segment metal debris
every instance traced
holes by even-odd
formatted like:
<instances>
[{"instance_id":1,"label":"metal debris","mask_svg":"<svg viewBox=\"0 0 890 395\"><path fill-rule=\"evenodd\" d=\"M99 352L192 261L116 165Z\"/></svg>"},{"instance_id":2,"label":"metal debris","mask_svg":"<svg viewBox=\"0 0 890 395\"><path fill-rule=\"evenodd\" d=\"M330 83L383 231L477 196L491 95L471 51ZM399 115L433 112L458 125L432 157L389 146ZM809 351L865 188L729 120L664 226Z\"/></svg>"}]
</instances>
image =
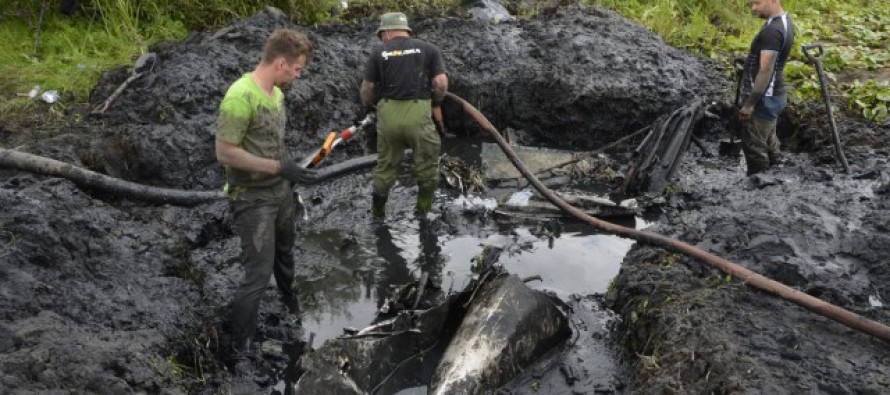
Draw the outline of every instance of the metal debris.
<instances>
[{"instance_id":1,"label":"metal debris","mask_svg":"<svg viewBox=\"0 0 890 395\"><path fill-rule=\"evenodd\" d=\"M621 194L625 196L635 196L642 193L651 193L658 194L662 193L679 166L692 138L692 133L697 123L703 118L705 110L704 99L694 99L689 105L680 108L658 119L647 136L634 152L635 161L630 168L624 184L621 188Z\"/></svg>"}]
</instances>

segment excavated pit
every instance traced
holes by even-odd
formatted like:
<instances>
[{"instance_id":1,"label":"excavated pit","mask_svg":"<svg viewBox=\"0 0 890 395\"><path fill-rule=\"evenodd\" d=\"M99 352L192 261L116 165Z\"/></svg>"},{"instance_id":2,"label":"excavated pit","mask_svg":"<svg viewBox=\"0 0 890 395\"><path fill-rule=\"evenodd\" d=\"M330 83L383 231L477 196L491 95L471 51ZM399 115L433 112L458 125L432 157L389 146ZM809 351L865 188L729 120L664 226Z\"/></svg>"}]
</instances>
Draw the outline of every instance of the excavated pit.
<instances>
[{"instance_id":1,"label":"excavated pit","mask_svg":"<svg viewBox=\"0 0 890 395\"><path fill-rule=\"evenodd\" d=\"M412 276L412 268L437 264L444 281L478 246L477 241L514 234L546 254L545 239L529 236L530 225L508 226L451 209L452 191L438 197L433 242L423 236L409 212L413 197L410 179L392 192L390 231L409 240L388 257L369 221L370 176L360 173L301 191L309 211L299 230L308 241L295 250L299 280L304 283L307 314L302 324L285 314L270 287L261 308L258 338L268 340L255 365L258 380L238 380L224 370L227 306L240 279L239 248L225 201L183 208L112 199L63 180L0 169L0 392L53 393L76 391L103 393L151 393L286 392L309 329L322 337L335 335L312 323L350 314L349 323L366 321L389 284ZM890 349L882 343L729 279L694 261L621 240L630 251L606 300L601 285L544 284L573 307L573 340L540 360L505 388L517 393L620 392L771 392L885 393L889 391ZM665 45L657 36L613 13L592 8L569 7L528 21L491 23L453 17L432 17L414 21L414 32L442 48L453 91L471 102L518 143L573 150L591 150L632 132L699 96L719 101L731 85L708 62ZM829 147L792 156L787 164L756 178L746 178L739 158L705 157L693 146L663 203L652 210L655 231L679 238L882 323L890 323L890 274L885 261L890 254L890 177L888 173L890 126L841 123L854 176L839 175ZM217 106L228 85L254 65L265 37L277 26L295 27L273 12L265 12L213 32L196 33L184 42L156 45L156 68L128 88L102 117L91 118L53 137L23 142L16 131L0 130L0 143L137 182L182 189L217 189L222 183L222 169L214 160L212 146ZM286 94L289 109L287 145L299 158L317 147L326 132L352 123L359 111L357 92L363 61L374 43L375 22L301 27L317 45L316 58ZM446 103L446 125L461 136L476 137L480 130L453 105ZM373 134L365 133L327 159L332 162L372 152ZM93 103L101 103L129 74L124 68L109 72L93 93ZM713 153L724 126L707 120L699 133ZM556 249L542 260L569 260ZM612 152L620 163L632 146ZM337 321L324 326L330 331L344 324ZM574 251L597 247L579 243ZM380 259L403 264L376 265ZM534 253L517 253L517 262ZM357 267L342 264L346 255ZM360 300L365 307L342 302Z\"/></svg>"}]
</instances>

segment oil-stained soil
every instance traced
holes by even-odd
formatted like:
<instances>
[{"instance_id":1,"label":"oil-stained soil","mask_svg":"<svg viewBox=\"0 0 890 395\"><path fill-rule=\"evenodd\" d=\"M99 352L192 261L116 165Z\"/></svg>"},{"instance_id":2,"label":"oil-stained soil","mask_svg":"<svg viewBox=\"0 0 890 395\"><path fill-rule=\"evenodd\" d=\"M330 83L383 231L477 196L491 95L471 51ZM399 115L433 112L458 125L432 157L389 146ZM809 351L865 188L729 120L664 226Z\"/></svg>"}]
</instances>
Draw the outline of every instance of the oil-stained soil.
<instances>
[{"instance_id":1,"label":"oil-stained soil","mask_svg":"<svg viewBox=\"0 0 890 395\"><path fill-rule=\"evenodd\" d=\"M834 158L833 147L789 155L786 163L759 175L746 177L739 158L706 157L693 147L671 192L667 196L659 222L649 230L676 237L811 295L886 325L889 321L890 275L886 261L890 253L890 165L890 128L851 122L841 129L852 174L846 175ZM647 392L692 393L791 393L874 394L890 392L890 348L888 344L746 285L699 262L650 247L634 248L625 260L610 305L623 317L623 342L634 355L635 377L632 385ZM815 124L827 125L827 118L807 120ZM706 146L715 153L714 143Z\"/></svg>"},{"instance_id":2,"label":"oil-stained soil","mask_svg":"<svg viewBox=\"0 0 890 395\"><path fill-rule=\"evenodd\" d=\"M255 362L256 378L237 380L224 369L227 306L240 279L239 248L225 201L190 208L157 206L112 199L63 180L0 169L0 393L155 393L284 392L297 369L292 363L308 339L298 318L287 314L270 287L261 306L258 335L264 348ZM514 393L672 392L883 393L890 391L890 347L877 341L720 275L696 262L642 246L628 255L608 297L582 295L564 298L573 310L574 337L507 387ZM569 6L531 20L492 23L452 16L427 17L411 23L416 34L442 48L453 92L473 103L518 143L576 150L592 150L631 132L698 95L720 101L730 85L710 63L665 45L657 36L609 11ZM886 267L890 219L889 126L842 124L854 176L843 175L831 159L831 148L790 155L788 163L755 178L745 178L738 160L702 156L693 148L664 202L652 210L654 230L688 241L788 284L879 321L890 324L890 272ZM222 169L213 158L213 136L217 105L229 84L256 64L263 41L275 27L303 29L317 45L316 58L286 93L289 110L287 145L297 158L315 149L327 132L350 124L359 114L357 92L364 60L375 43L376 20L314 27L294 26L274 12L264 12L216 31L196 33L183 42L158 45L155 69L129 87L103 116L94 116L56 133L0 129L0 145L39 154L136 182L182 189L216 189L222 185ZM334 182L301 190L308 214L298 225L303 236L344 229L359 236L374 234L369 218L370 177L357 173ZM310 281L317 276L363 276L363 272L347 271L324 249L300 246L295 252L301 280ZM438 235L484 235L489 219L450 213L447 193L437 202ZM407 181L393 192L389 208L394 222L411 221L412 185ZM373 133L366 132L327 160L335 161L372 152ZM122 68L108 72L93 94L94 105L102 102L130 73ZM446 125L460 136L475 135L479 129L446 102ZM702 135L713 152L724 127L710 123ZM614 153L619 160L627 160L627 150ZM344 239L335 248L349 249L349 240Z\"/></svg>"}]
</instances>

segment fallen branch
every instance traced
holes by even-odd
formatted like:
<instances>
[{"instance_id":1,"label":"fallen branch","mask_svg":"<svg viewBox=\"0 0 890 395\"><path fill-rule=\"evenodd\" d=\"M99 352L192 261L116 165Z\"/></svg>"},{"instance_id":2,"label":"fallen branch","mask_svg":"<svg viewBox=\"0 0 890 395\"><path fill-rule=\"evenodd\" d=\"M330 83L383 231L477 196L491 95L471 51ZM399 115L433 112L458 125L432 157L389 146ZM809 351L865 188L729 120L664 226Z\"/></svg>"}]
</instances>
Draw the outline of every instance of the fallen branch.
<instances>
[{"instance_id":1,"label":"fallen branch","mask_svg":"<svg viewBox=\"0 0 890 395\"><path fill-rule=\"evenodd\" d=\"M92 112L94 114L103 114L118 96L134 81L143 75L152 71L154 67L157 57L155 53L150 52L144 54L137 59L132 70L131 74L106 100L102 105L96 107Z\"/></svg>"},{"instance_id":2,"label":"fallen branch","mask_svg":"<svg viewBox=\"0 0 890 395\"><path fill-rule=\"evenodd\" d=\"M127 86L135 80L141 77L144 73L134 73L125 80L105 101L102 105L96 107L92 112L94 114L103 114L116 98L124 91Z\"/></svg>"},{"instance_id":3,"label":"fallen branch","mask_svg":"<svg viewBox=\"0 0 890 395\"><path fill-rule=\"evenodd\" d=\"M458 96L447 92L448 97L462 106L463 110L478 122L482 129L495 139L508 158L530 183L547 199L570 215L603 231L660 247L695 258L732 276L756 288L778 296L818 314L885 341L890 341L890 327L864 317L845 309L789 287L783 284L708 252L681 241L656 233L624 227L595 218L568 204L552 191L546 187L527 169L516 154L492 124L473 106Z\"/></svg>"}]
</instances>

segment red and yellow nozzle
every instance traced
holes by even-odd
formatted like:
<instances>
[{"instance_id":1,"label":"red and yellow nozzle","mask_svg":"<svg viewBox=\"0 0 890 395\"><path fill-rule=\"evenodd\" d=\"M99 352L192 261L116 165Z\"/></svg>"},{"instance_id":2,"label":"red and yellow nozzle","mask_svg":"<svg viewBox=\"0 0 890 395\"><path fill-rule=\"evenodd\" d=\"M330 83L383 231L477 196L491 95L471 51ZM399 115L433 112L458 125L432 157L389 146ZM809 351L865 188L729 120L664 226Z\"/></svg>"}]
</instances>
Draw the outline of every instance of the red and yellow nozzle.
<instances>
[{"instance_id":1,"label":"red and yellow nozzle","mask_svg":"<svg viewBox=\"0 0 890 395\"><path fill-rule=\"evenodd\" d=\"M337 136L336 132L332 130L326 138L324 143L322 147L312 160L310 163L310 167L314 167L326 156L331 152L334 142Z\"/></svg>"}]
</instances>

